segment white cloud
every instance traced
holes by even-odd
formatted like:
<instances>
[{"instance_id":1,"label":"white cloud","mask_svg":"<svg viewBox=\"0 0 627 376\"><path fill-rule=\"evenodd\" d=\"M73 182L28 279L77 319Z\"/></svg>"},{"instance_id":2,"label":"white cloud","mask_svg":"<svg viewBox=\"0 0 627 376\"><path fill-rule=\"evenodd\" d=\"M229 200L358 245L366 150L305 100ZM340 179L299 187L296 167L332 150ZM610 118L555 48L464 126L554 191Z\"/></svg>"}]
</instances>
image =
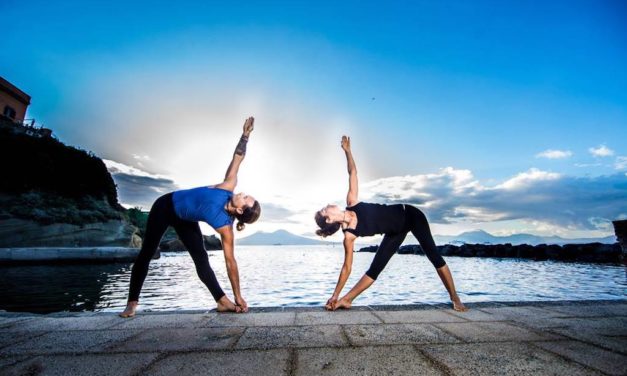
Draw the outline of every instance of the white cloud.
<instances>
[{"instance_id":1,"label":"white cloud","mask_svg":"<svg viewBox=\"0 0 627 376\"><path fill-rule=\"evenodd\" d=\"M536 153L536 158L558 159L563 159L572 156L572 152L567 150L566 151L549 149L544 151L537 154Z\"/></svg>"},{"instance_id":2,"label":"white cloud","mask_svg":"<svg viewBox=\"0 0 627 376\"><path fill-rule=\"evenodd\" d=\"M152 159L147 155L143 155L133 154L133 158L137 160L149 161Z\"/></svg>"},{"instance_id":3,"label":"white cloud","mask_svg":"<svg viewBox=\"0 0 627 376\"><path fill-rule=\"evenodd\" d=\"M555 180L560 178L560 174L543 171L536 168L532 168L526 172L520 173L501 184L496 186L495 188L500 189L515 190L519 189L523 187L530 186L537 182Z\"/></svg>"},{"instance_id":4,"label":"white cloud","mask_svg":"<svg viewBox=\"0 0 627 376\"><path fill-rule=\"evenodd\" d=\"M456 224L464 222L470 224L517 220L539 223L549 226L560 227L570 232L577 231L607 231L607 222L616 218L627 210L627 180L624 174L594 177L574 177L540 170L534 168L516 175L499 184L488 186L482 184L466 170L458 170L450 167L440 170L437 174L391 177L364 184L362 192L362 200L389 203L411 203L423 209L430 220L435 223Z\"/></svg>"},{"instance_id":5,"label":"white cloud","mask_svg":"<svg viewBox=\"0 0 627 376\"><path fill-rule=\"evenodd\" d=\"M600 145L596 148L592 147L588 149L591 154L595 157L606 157L614 155L614 151L608 148L608 147L604 145Z\"/></svg>"},{"instance_id":6,"label":"white cloud","mask_svg":"<svg viewBox=\"0 0 627 376\"><path fill-rule=\"evenodd\" d=\"M178 187L174 181L164 176L153 174L128 165L111 160L104 159L103 161L115 181L118 193L118 197L121 204L127 207L139 207L148 210L156 198L168 192L175 191Z\"/></svg>"},{"instance_id":7,"label":"white cloud","mask_svg":"<svg viewBox=\"0 0 627 376\"><path fill-rule=\"evenodd\" d=\"M618 156L615 161L615 162L614 166L616 170L627 170L627 156Z\"/></svg>"}]
</instances>

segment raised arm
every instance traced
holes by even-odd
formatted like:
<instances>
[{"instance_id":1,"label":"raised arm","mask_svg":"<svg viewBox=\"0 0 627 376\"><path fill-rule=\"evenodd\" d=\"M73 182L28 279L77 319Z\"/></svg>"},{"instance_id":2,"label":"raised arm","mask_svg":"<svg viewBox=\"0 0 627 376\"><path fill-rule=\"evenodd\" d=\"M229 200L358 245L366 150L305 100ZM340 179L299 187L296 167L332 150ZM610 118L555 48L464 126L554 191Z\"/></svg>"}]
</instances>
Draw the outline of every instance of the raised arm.
<instances>
[{"instance_id":1,"label":"raised arm","mask_svg":"<svg viewBox=\"0 0 627 376\"><path fill-rule=\"evenodd\" d=\"M347 166L349 177L349 188L346 201L348 206L355 205L358 201L358 186L357 169L352 154L350 142L350 137L344 136L343 135L341 143L342 148L345 152L347 161Z\"/></svg>"},{"instance_id":2,"label":"raised arm","mask_svg":"<svg viewBox=\"0 0 627 376\"><path fill-rule=\"evenodd\" d=\"M247 312L248 308L246 303L241 294L239 282L239 275L237 263L234 254L234 236L232 226L224 226L216 230L221 236L222 245L225 258L225 262L228 276L231 284L235 299L235 304L241 308L243 312Z\"/></svg>"},{"instance_id":3,"label":"raised arm","mask_svg":"<svg viewBox=\"0 0 627 376\"><path fill-rule=\"evenodd\" d=\"M237 183L237 176L239 167L245 156L248 139L254 127L254 117L250 117L246 119L243 128L243 132L237 145L234 152L233 157L226 172L224 181L215 187L230 191L234 190Z\"/></svg>"},{"instance_id":4,"label":"raised arm","mask_svg":"<svg viewBox=\"0 0 627 376\"><path fill-rule=\"evenodd\" d=\"M350 233L345 233L345 237L343 242L345 253L345 258L344 263L341 270L336 287L331 298L327 302L325 307L329 310L333 310L335 305L344 286L351 273L353 256L353 249L356 236Z\"/></svg>"}]
</instances>

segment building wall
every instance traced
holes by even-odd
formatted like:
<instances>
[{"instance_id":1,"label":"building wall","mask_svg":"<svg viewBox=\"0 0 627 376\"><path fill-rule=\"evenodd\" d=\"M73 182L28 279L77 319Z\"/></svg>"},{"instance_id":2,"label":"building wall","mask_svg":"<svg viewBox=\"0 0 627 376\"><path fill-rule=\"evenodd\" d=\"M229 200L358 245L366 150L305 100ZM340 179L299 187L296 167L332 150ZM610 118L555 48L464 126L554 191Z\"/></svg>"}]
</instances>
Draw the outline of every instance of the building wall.
<instances>
[{"instance_id":1,"label":"building wall","mask_svg":"<svg viewBox=\"0 0 627 376\"><path fill-rule=\"evenodd\" d=\"M25 117L27 106L13 97L13 96L0 89L0 115L4 114L4 109L7 105L13 108L16 112L15 119L17 121L23 121Z\"/></svg>"},{"instance_id":2,"label":"building wall","mask_svg":"<svg viewBox=\"0 0 627 376\"><path fill-rule=\"evenodd\" d=\"M5 109L8 105L14 112L14 114L8 114L10 119L17 122L21 122L24 120L27 108L30 103L31 97L14 85L2 77L0 75L0 116L5 115Z\"/></svg>"}]
</instances>

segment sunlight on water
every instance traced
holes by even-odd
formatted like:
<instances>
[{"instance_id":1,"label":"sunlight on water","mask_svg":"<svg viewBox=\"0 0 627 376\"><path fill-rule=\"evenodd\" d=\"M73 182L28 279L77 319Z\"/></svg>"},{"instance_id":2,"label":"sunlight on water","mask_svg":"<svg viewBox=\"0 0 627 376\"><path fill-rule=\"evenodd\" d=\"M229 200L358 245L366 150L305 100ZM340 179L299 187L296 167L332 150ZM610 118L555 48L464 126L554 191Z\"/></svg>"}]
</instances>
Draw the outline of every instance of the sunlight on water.
<instances>
[{"instance_id":1,"label":"sunlight on water","mask_svg":"<svg viewBox=\"0 0 627 376\"><path fill-rule=\"evenodd\" d=\"M627 299L625 266L503 259L447 257L446 260L453 273L460 296L465 302L499 301ZM0 309L15 311L49 312L66 310L77 311L117 311L124 307L128 290L131 265L125 264L110 265L36 266L0 267ZM332 293L343 261L343 250L341 246L249 246L236 248L236 256L240 270L240 281L244 297L250 306L322 306ZM166 253L158 260L153 260L141 296L141 307L146 310L211 309L215 307L210 294L197 277L192 260L187 253ZM413 255L395 255L374 285L355 301L356 305L435 303L448 302L448 296L432 266L425 257ZM373 258L374 253L356 253L354 257L353 272L347 284L346 291L364 274ZM222 252L209 252L211 264L225 292L232 297Z\"/></svg>"}]
</instances>

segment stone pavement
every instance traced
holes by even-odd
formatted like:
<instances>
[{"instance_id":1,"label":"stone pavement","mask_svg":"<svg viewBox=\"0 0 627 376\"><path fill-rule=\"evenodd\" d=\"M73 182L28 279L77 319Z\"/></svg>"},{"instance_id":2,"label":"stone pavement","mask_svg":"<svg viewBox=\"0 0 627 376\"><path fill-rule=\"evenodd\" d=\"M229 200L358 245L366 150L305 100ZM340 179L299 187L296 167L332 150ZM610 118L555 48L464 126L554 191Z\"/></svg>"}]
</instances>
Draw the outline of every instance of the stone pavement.
<instances>
[{"instance_id":1,"label":"stone pavement","mask_svg":"<svg viewBox=\"0 0 627 376\"><path fill-rule=\"evenodd\" d=\"M111 313L67 313L47 315L0 313L0 374L7 375L283 375L627 375L627 300L613 301L511 303L470 303L471 311L459 314L445 306L437 305L355 307L351 311L327 312L320 308L253 308L248 314L220 314L213 312L189 312L141 313L133 319L122 319Z\"/></svg>"}]
</instances>

